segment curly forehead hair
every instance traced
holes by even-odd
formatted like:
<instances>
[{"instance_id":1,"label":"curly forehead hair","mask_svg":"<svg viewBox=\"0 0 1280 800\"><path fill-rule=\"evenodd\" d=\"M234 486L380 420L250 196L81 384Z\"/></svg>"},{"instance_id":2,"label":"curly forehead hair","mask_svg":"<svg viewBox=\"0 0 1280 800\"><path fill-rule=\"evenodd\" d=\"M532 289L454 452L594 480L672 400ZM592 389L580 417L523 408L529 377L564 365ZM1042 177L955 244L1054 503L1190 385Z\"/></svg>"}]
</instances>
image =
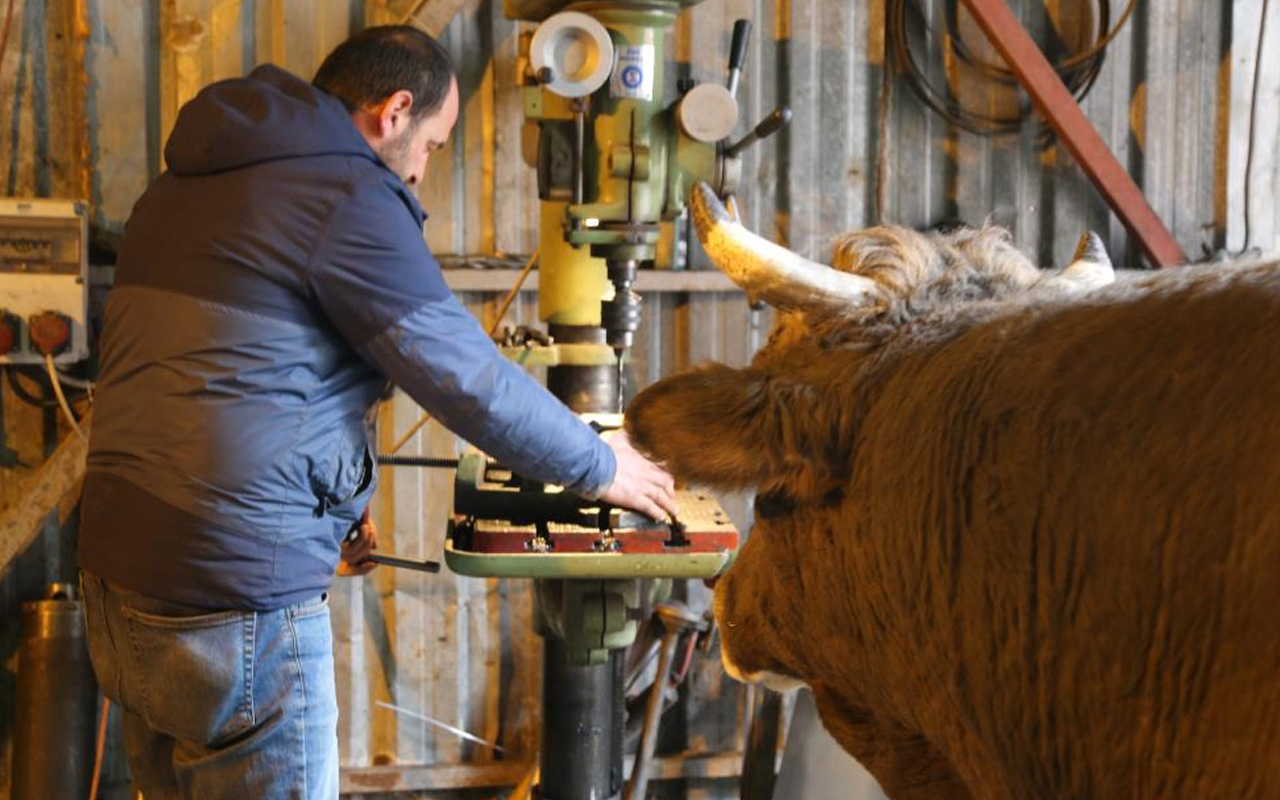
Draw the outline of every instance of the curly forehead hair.
<instances>
[{"instance_id":1,"label":"curly forehead hair","mask_svg":"<svg viewBox=\"0 0 1280 800\"><path fill-rule=\"evenodd\" d=\"M419 29L410 26L395 25L366 28L351 36L327 56L312 81L315 86L339 98L349 111L376 103L401 90L409 91L414 97L409 116L416 119L437 112L443 104L454 74L449 55L440 43Z\"/></svg>"}]
</instances>

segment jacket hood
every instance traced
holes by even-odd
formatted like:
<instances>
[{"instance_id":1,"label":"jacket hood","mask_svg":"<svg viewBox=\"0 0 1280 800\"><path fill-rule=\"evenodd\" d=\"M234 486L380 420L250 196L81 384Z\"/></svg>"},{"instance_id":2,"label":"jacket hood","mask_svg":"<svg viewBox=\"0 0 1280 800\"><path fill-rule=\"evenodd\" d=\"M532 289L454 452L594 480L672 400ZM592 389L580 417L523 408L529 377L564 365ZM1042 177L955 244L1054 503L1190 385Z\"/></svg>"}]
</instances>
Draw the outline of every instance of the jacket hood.
<instances>
[{"instance_id":1,"label":"jacket hood","mask_svg":"<svg viewBox=\"0 0 1280 800\"><path fill-rule=\"evenodd\" d=\"M178 176L205 175L274 160L321 155L359 155L382 164L356 128L341 101L278 67L264 64L245 77L216 82L200 91L195 98L183 106L164 150L169 171Z\"/></svg>"}]
</instances>

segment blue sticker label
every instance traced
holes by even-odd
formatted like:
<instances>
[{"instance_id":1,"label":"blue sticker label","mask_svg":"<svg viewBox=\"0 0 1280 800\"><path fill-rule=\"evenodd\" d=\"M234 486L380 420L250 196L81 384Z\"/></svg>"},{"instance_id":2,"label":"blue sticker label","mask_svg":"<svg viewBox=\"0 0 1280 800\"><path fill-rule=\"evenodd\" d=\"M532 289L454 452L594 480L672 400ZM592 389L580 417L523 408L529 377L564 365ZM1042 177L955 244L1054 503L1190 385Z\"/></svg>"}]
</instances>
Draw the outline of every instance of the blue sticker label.
<instances>
[{"instance_id":1,"label":"blue sticker label","mask_svg":"<svg viewBox=\"0 0 1280 800\"><path fill-rule=\"evenodd\" d=\"M622 76L623 85L630 89L634 89L639 87L643 81L644 73L639 67L633 66L628 66L623 69Z\"/></svg>"},{"instance_id":2,"label":"blue sticker label","mask_svg":"<svg viewBox=\"0 0 1280 800\"><path fill-rule=\"evenodd\" d=\"M628 45L615 47L615 58L610 90L613 97L649 101L653 100L654 64L655 54L653 45Z\"/></svg>"}]
</instances>

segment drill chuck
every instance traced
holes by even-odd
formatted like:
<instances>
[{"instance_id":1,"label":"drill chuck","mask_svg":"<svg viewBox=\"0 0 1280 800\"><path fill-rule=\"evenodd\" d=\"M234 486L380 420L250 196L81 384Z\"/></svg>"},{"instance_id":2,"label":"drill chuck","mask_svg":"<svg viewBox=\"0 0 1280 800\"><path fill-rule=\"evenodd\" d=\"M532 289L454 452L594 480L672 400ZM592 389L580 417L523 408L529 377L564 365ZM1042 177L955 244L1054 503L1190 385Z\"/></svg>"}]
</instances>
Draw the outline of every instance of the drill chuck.
<instances>
[{"instance_id":1,"label":"drill chuck","mask_svg":"<svg viewBox=\"0 0 1280 800\"><path fill-rule=\"evenodd\" d=\"M606 342L618 352L632 346L634 334L639 328L642 312L641 299L631 288L636 278L638 262L632 259L607 259L607 274L614 288L614 298L601 302L601 324L606 332Z\"/></svg>"},{"instance_id":2,"label":"drill chuck","mask_svg":"<svg viewBox=\"0 0 1280 800\"><path fill-rule=\"evenodd\" d=\"M606 343L615 349L628 348L632 345L634 334L639 328L642 311L641 301L638 295L628 290L625 294L602 302L601 310L602 326L606 329Z\"/></svg>"}]
</instances>

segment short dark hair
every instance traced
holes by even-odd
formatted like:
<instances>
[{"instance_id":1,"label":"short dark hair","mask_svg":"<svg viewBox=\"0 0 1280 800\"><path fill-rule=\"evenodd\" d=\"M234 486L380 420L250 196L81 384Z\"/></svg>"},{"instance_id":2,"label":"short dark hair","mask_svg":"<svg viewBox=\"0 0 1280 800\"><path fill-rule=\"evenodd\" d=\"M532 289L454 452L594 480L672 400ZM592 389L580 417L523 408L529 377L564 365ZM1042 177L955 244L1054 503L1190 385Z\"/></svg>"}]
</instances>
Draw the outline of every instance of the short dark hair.
<instances>
[{"instance_id":1,"label":"short dark hair","mask_svg":"<svg viewBox=\"0 0 1280 800\"><path fill-rule=\"evenodd\" d=\"M446 98L454 74L448 53L434 38L414 27L403 25L390 25L366 28L352 35L329 54L315 74L313 85L337 97L351 113L368 104L381 101L397 91L408 90L414 97L409 116L416 119L438 111Z\"/></svg>"}]
</instances>

